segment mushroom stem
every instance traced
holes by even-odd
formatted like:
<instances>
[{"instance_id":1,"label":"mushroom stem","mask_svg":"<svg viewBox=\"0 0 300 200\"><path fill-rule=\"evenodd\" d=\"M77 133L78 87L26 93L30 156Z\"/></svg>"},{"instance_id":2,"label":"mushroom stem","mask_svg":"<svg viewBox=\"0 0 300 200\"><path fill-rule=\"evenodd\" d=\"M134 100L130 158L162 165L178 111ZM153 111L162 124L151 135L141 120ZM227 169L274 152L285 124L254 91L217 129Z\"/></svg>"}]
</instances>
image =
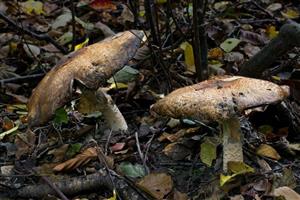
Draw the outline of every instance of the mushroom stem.
<instances>
[{"instance_id":1,"label":"mushroom stem","mask_svg":"<svg viewBox=\"0 0 300 200\"><path fill-rule=\"evenodd\" d=\"M221 123L223 135L223 171L227 173L228 167L228 162L231 161L236 161L243 162L243 155L241 139L241 135L240 122L238 117L234 117L224 121Z\"/></svg>"},{"instance_id":2,"label":"mushroom stem","mask_svg":"<svg viewBox=\"0 0 300 200\"><path fill-rule=\"evenodd\" d=\"M95 94L98 105L97 107L102 114L104 119L106 120L106 122L111 129L111 130L116 131L126 131L128 130L128 126L124 117L118 108L114 103L111 97L111 96L106 93L105 88L99 88L96 92Z\"/></svg>"}]
</instances>

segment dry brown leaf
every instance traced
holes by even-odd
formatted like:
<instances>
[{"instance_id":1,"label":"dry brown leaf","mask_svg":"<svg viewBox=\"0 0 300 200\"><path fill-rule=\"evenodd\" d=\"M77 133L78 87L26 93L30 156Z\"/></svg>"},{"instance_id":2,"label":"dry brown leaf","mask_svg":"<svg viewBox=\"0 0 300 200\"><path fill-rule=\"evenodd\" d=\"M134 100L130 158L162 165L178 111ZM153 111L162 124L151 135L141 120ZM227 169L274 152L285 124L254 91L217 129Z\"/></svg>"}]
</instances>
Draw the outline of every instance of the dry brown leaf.
<instances>
[{"instance_id":1,"label":"dry brown leaf","mask_svg":"<svg viewBox=\"0 0 300 200\"><path fill-rule=\"evenodd\" d=\"M281 158L277 151L272 147L269 145L265 144L261 144L257 149L256 152L258 155L267 157L275 160L279 160Z\"/></svg>"},{"instance_id":2,"label":"dry brown leaf","mask_svg":"<svg viewBox=\"0 0 300 200\"><path fill-rule=\"evenodd\" d=\"M32 152L35 146L35 142L36 138L35 134L31 131L27 131L29 132L17 134L15 140L15 144L17 148L16 155L16 159L20 159L22 155L28 154Z\"/></svg>"},{"instance_id":3,"label":"dry brown leaf","mask_svg":"<svg viewBox=\"0 0 300 200\"><path fill-rule=\"evenodd\" d=\"M70 171L75 169L86 164L93 159L97 158L97 149L93 147L91 147L85 150L80 154L76 155L76 157L66 161L60 164L56 165L53 169L55 171Z\"/></svg>"},{"instance_id":4,"label":"dry brown leaf","mask_svg":"<svg viewBox=\"0 0 300 200\"><path fill-rule=\"evenodd\" d=\"M191 153L189 149L186 147L180 144L180 143L175 142L170 144L169 144L164 148L163 153L174 160L181 160L185 158L185 157Z\"/></svg>"},{"instance_id":5,"label":"dry brown leaf","mask_svg":"<svg viewBox=\"0 0 300 200\"><path fill-rule=\"evenodd\" d=\"M292 189L286 186L281 187L277 188L274 191L274 196L279 197L283 197L287 200L298 200L300 199L300 195Z\"/></svg>"},{"instance_id":6,"label":"dry brown leaf","mask_svg":"<svg viewBox=\"0 0 300 200\"><path fill-rule=\"evenodd\" d=\"M171 134L164 132L162 136L159 137L159 141L163 141L167 139L168 140L171 142L175 142L181 138L187 135L192 134L198 131L199 129L199 127L193 127L195 128L181 129L180 130L173 134Z\"/></svg>"},{"instance_id":7,"label":"dry brown leaf","mask_svg":"<svg viewBox=\"0 0 300 200\"><path fill-rule=\"evenodd\" d=\"M173 187L173 182L171 176L168 175L164 173L153 173L146 176L139 181L138 180L137 186L143 190L156 199L162 199L169 193L170 193Z\"/></svg>"},{"instance_id":8,"label":"dry brown leaf","mask_svg":"<svg viewBox=\"0 0 300 200\"><path fill-rule=\"evenodd\" d=\"M28 121L30 126L36 126L46 122L50 119L58 108L62 106L71 99L74 81L77 80L88 88L96 90L115 72L124 66L134 55L144 34L140 31L126 31L84 48L77 51L71 55L65 62L57 64L43 79L35 89L29 100L28 107Z\"/></svg>"},{"instance_id":9,"label":"dry brown leaf","mask_svg":"<svg viewBox=\"0 0 300 200\"><path fill-rule=\"evenodd\" d=\"M177 190L175 190L173 196L173 198L171 199L176 200L188 200L189 199L187 194L185 193L180 192Z\"/></svg>"}]
</instances>

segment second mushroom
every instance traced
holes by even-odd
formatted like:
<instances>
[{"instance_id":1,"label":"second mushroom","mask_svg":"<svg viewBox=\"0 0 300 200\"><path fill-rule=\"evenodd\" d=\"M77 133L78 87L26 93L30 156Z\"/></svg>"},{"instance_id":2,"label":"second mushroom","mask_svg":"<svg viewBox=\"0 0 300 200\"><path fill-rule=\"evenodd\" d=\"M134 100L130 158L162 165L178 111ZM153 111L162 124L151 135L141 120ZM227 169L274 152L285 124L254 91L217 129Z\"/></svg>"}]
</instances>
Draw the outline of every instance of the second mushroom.
<instances>
[{"instance_id":1,"label":"second mushroom","mask_svg":"<svg viewBox=\"0 0 300 200\"><path fill-rule=\"evenodd\" d=\"M229 161L234 161L243 162L243 156L241 136L241 131L239 117L243 114L245 110L253 108L277 103L289 96L289 88L286 86L280 86L271 82L262 80L237 76L222 76L219 77L175 90L164 98L160 100L151 107L152 111L158 114L175 118L189 118L206 122L210 122L217 121L220 125L223 136L223 170L227 173L227 165Z\"/></svg>"}]
</instances>

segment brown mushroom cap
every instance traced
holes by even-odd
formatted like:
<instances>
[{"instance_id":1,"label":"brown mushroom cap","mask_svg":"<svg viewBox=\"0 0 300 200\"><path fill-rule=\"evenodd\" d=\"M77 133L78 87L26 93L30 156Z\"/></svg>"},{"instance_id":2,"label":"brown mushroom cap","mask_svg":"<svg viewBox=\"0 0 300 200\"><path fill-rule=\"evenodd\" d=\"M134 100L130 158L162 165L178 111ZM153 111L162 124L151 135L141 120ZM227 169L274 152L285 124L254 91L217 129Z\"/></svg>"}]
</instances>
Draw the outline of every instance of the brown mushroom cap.
<instances>
[{"instance_id":1,"label":"brown mushroom cap","mask_svg":"<svg viewBox=\"0 0 300 200\"><path fill-rule=\"evenodd\" d=\"M164 98L160 100L152 106L151 111L152 111L160 115L176 118L190 118L205 121L221 121L243 113L244 110L265 105L273 104L281 101L289 95L289 90L287 86L280 86L271 82L262 80L237 76L220 76L213 79L205 81L189 86L178 89L172 92Z\"/></svg>"}]
</instances>

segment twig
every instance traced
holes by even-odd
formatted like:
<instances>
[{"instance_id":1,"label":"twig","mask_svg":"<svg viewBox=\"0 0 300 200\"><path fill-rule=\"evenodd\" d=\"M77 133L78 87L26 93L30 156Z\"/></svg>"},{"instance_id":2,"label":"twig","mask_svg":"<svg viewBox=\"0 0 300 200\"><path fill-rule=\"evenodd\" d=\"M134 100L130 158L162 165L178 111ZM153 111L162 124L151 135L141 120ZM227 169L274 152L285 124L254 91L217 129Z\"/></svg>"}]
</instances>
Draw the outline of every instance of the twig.
<instances>
[{"instance_id":1,"label":"twig","mask_svg":"<svg viewBox=\"0 0 300 200\"><path fill-rule=\"evenodd\" d=\"M74 51L76 43L76 24L75 15L75 11L74 0L71 0L71 7L72 23L72 46L71 51Z\"/></svg>"},{"instance_id":2,"label":"twig","mask_svg":"<svg viewBox=\"0 0 300 200\"><path fill-rule=\"evenodd\" d=\"M10 25L17 29L17 31L23 32L24 33L30 36L39 40L43 40L48 42L52 44L64 54L66 54L68 53L67 49L60 45L52 38L49 35L45 34L38 34L33 32L26 28L23 28L18 25L13 21L7 17L1 12L0 13L0 19L2 19Z\"/></svg>"},{"instance_id":3,"label":"twig","mask_svg":"<svg viewBox=\"0 0 300 200\"><path fill-rule=\"evenodd\" d=\"M44 76L45 74L43 73L39 73L41 74L35 74L23 76L21 76L10 78L0 80L0 84L2 85L6 83L14 83L21 82L29 80L32 81L33 78L39 78Z\"/></svg>"},{"instance_id":4,"label":"twig","mask_svg":"<svg viewBox=\"0 0 300 200\"><path fill-rule=\"evenodd\" d=\"M54 190L61 199L65 200L69 200L61 190L53 183L46 177L44 176L40 177Z\"/></svg>"},{"instance_id":5,"label":"twig","mask_svg":"<svg viewBox=\"0 0 300 200\"><path fill-rule=\"evenodd\" d=\"M146 14L146 18L149 24L151 33L152 40L153 44L159 46L159 41L156 28L155 22L153 14L155 11L154 6L154 1L152 0L145 0L144 3Z\"/></svg>"}]
</instances>

